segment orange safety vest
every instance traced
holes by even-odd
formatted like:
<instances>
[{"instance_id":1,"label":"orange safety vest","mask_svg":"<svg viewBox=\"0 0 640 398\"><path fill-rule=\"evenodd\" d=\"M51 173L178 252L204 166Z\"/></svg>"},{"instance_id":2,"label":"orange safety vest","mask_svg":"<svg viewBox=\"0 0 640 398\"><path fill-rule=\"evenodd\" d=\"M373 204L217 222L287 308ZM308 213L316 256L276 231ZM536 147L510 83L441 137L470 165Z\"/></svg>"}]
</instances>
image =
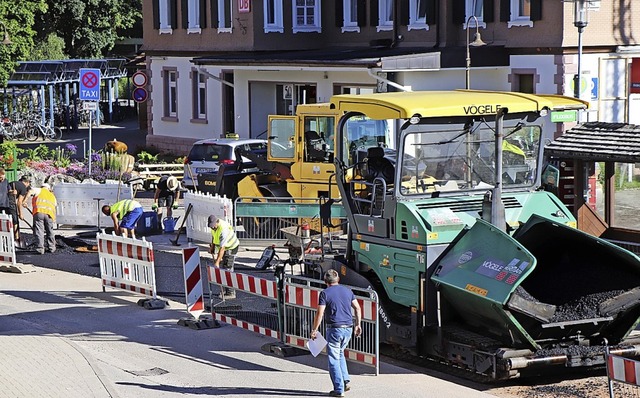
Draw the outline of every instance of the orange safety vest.
<instances>
[{"instance_id":1,"label":"orange safety vest","mask_svg":"<svg viewBox=\"0 0 640 398\"><path fill-rule=\"evenodd\" d=\"M40 195L34 196L32 200L33 214L39 213L43 213L49 215L55 223L56 215L56 206L57 202L55 197L52 192L45 188L41 188Z\"/></svg>"}]
</instances>

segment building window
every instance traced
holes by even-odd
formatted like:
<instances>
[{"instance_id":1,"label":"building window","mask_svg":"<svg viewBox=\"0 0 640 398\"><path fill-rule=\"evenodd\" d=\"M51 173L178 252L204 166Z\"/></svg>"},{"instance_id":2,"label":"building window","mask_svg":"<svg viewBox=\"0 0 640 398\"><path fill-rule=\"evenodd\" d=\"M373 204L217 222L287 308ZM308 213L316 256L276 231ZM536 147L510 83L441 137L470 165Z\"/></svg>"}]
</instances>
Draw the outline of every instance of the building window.
<instances>
[{"instance_id":1,"label":"building window","mask_svg":"<svg viewBox=\"0 0 640 398\"><path fill-rule=\"evenodd\" d=\"M193 71L191 76L192 82L192 94L193 114L192 121L206 121L206 102L206 76L198 71Z\"/></svg>"},{"instance_id":2,"label":"building window","mask_svg":"<svg viewBox=\"0 0 640 398\"><path fill-rule=\"evenodd\" d=\"M164 95L164 115L163 120L177 121L177 85L178 73L176 68L165 68L162 73L163 77Z\"/></svg>"},{"instance_id":3,"label":"building window","mask_svg":"<svg viewBox=\"0 0 640 398\"><path fill-rule=\"evenodd\" d=\"M408 30L419 29L423 29L428 30L429 28L426 22L427 6L427 0L410 0L409 21Z\"/></svg>"},{"instance_id":4,"label":"building window","mask_svg":"<svg viewBox=\"0 0 640 398\"><path fill-rule=\"evenodd\" d=\"M200 19L201 19L200 0L188 0L187 7L187 22L188 20L187 29L187 33L201 33Z\"/></svg>"},{"instance_id":5,"label":"building window","mask_svg":"<svg viewBox=\"0 0 640 398\"><path fill-rule=\"evenodd\" d=\"M264 29L265 33L273 32L282 33L284 32L283 23L283 11L282 0L264 0Z\"/></svg>"},{"instance_id":6,"label":"building window","mask_svg":"<svg viewBox=\"0 0 640 398\"><path fill-rule=\"evenodd\" d=\"M358 24L358 0L344 0L343 5L343 23L342 32L361 32Z\"/></svg>"},{"instance_id":7,"label":"building window","mask_svg":"<svg viewBox=\"0 0 640 398\"><path fill-rule=\"evenodd\" d=\"M232 8L233 0L218 0L218 32L232 32Z\"/></svg>"},{"instance_id":8,"label":"building window","mask_svg":"<svg viewBox=\"0 0 640 398\"><path fill-rule=\"evenodd\" d=\"M393 6L394 0L380 0L378 4L379 10L379 19L377 29L377 31L387 31L393 29Z\"/></svg>"},{"instance_id":9,"label":"building window","mask_svg":"<svg viewBox=\"0 0 640 398\"><path fill-rule=\"evenodd\" d=\"M511 9L510 20L507 27L516 26L533 26L533 23L531 19L531 0L510 0Z\"/></svg>"},{"instance_id":10,"label":"building window","mask_svg":"<svg viewBox=\"0 0 640 398\"><path fill-rule=\"evenodd\" d=\"M510 75L508 77L509 81L511 84L511 91L532 94L536 94L536 86L540 81L540 76L534 68L513 68Z\"/></svg>"},{"instance_id":11,"label":"building window","mask_svg":"<svg viewBox=\"0 0 640 398\"><path fill-rule=\"evenodd\" d=\"M321 32L320 20L321 22L320 13L320 0L293 0L293 33L304 32Z\"/></svg>"},{"instance_id":12,"label":"building window","mask_svg":"<svg viewBox=\"0 0 640 398\"><path fill-rule=\"evenodd\" d=\"M171 0L158 0L159 20L159 27L160 33L171 33L173 27L172 24L172 19L171 11L172 9L171 4Z\"/></svg>"},{"instance_id":13,"label":"building window","mask_svg":"<svg viewBox=\"0 0 640 398\"><path fill-rule=\"evenodd\" d=\"M482 28L486 28L486 24L484 21L484 13L483 6L484 0L466 0L465 9L465 24L463 25L463 29L466 29L466 22L470 17L475 16L478 20L478 26ZM470 27L475 27L475 21L471 21Z\"/></svg>"}]
</instances>

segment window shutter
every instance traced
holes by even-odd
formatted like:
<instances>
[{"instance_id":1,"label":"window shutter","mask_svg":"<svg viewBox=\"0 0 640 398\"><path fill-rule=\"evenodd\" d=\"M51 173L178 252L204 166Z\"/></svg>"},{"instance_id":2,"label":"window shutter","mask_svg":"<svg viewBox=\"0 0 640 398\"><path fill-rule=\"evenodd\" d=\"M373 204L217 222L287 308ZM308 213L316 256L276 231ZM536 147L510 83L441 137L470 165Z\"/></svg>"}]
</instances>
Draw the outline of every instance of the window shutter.
<instances>
[{"instance_id":1,"label":"window shutter","mask_svg":"<svg viewBox=\"0 0 640 398\"><path fill-rule=\"evenodd\" d=\"M336 27L341 28L344 24L344 15L343 0L336 0L335 3L335 17Z\"/></svg>"},{"instance_id":2,"label":"window shutter","mask_svg":"<svg viewBox=\"0 0 640 398\"><path fill-rule=\"evenodd\" d=\"M538 21L542 19L542 0L531 0L530 17L531 21Z\"/></svg>"},{"instance_id":3,"label":"window shutter","mask_svg":"<svg viewBox=\"0 0 640 398\"><path fill-rule=\"evenodd\" d=\"M407 26L409 23L409 1L400 1L400 2L395 9L397 9L399 14L397 17L398 24L401 26ZM394 18L396 17L395 15Z\"/></svg>"},{"instance_id":4,"label":"window shutter","mask_svg":"<svg viewBox=\"0 0 640 398\"><path fill-rule=\"evenodd\" d=\"M159 0L153 0L152 4L153 18L153 23L154 29L159 29L160 27L159 6Z\"/></svg>"},{"instance_id":5,"label":"window shutter","mask_svg":"<svg viewBox=\"0 0 640 398\"><path fill-rule=\"evenodd\" d=\"M437 24L436 16L436 0L426 0L426 23L429 24Z\"/></svg>"},{"instance_id":6,"label":"window shutter","mask_svg":"<svg viewBox=\"0 0 640 398\"><path fill-rule=\"evenodd\" d=\"M182 23L182 28L186 30L189 26L188 18L189 14L188 5L188 0L181 0Z\"/></svg>"},{"instance_id":7,"label":"window shutter","mask_svg":"<svg viewBox=\"0 0 640 398\"><path fill-rule=\"evenodd\" d=\"M510 21L510 14L511 10L510 9L510 1L508 0L501 0L500 3L500 21L502 22L506 22Z\"/></svg>"},{"instance_id":8,"label":"window shutter","mask_svg":"<svg viewBox=\"0 0 640 398\"><path fill-rule=\"evenodd\" d=\"M206 0L199 0L200 14L199 13L200 19L199 24L202 29L206 28Z\"/></svg>"},{"instance_id":9,"label":"window shutter","mask_svg":"<svg viewBox=\"0 0 640 398\"><path fill-rule=\"evenodd\" d=\"M218 23L218 0L212 0L210 1L211 9L211 27L216 29L219 28Z\"/></svg>"},{"instance_id":10,"label":"window shutter","mask_svg":"<svg viewBox=\"0 0 640 398\"><path fill-rule=\"evenodd\" d=\"M465 23L465 0L454 0L452 14L452 21L454 25L461 25Z\"/></svg>"},{"instance_id":11,"label":"window shutter","mask_svg":"<svg viewBox=\"0 0 640 398\"><path fill-rule=\"evenodd\" d=\"M494 12L495 14L494 6L494 0L483 0L483 21L487 23L493 23L494 21Z\"/></svg>"},{"instance_id":12,"label":"window shutter","mask_svg":"<svg viewBox=\"0 0 640 398\"><path fill-rule=\"evenodd\" d=\"M170 0L170 7L169 11L170 15L171 27L172 29L176 29L178 27L177 20L177 0Z\"/></svg>"},{"instance_id":13,"label":"window shutter","mask_svg":"<svg viewBox=\"0 0 640 398\"><path fill-rule=\"evenodd\" d=\"M229 28L233 26L233 22L231 19L231 9L233 2L225 2L224 12L225 14L225 21L229 24Z\"/></svg>"},{"instance_id":14,"label":"window shutter","mask_svg":"<svg viewBox=\"0 0 640 398\"><path fill-rule=\"evenodd\" d=\"M370 4L370 22L371 26L378 26L379 22L379 17L378 0L371 0L369 4Z\"/></svg>"},{"instance_id":15,"label":"window shutter","mask_svg":"<svg viewBox=\"0 0 640 398\"><path fill-rule=\"evenodd\" d=\"M364 0L357 0L357 17L358 27L362 27L366 26L366 1Z\"/></svg>"}]
</instances>

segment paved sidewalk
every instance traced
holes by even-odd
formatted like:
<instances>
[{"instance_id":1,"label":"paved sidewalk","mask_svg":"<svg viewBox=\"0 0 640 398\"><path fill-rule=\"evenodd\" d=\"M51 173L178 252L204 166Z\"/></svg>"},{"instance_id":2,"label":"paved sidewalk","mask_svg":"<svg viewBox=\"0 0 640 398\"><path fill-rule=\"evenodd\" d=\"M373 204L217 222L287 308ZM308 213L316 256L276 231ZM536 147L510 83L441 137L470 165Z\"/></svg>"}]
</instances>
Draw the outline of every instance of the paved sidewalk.
<instances>
[{"instance_id":1,"label":"paved sidewalk","mask_svg":"<svg viewBox=\"0 0 640 398\"><path fill-rule=\"evenodd\" d=\"M276 340L224 324L219 329L195 330L177 325L179 319L188 317L184 305L170 300L168 308L157 310L147 310L135 304L141 296L112 288L103 293L99 279L35 266L35 271L23 274L0 273L0 397L166 397L189 396L260 397L326 396L331 387L324 354L315 358L309 355L284 358L262 352L261 346ZM353 389L345 395L351 398L429 397L480 397L489 395L439 378L437 374L420 374L382 362L379 376L373 376L371 368L350 363Z\"/></svg>"}]
</instances>

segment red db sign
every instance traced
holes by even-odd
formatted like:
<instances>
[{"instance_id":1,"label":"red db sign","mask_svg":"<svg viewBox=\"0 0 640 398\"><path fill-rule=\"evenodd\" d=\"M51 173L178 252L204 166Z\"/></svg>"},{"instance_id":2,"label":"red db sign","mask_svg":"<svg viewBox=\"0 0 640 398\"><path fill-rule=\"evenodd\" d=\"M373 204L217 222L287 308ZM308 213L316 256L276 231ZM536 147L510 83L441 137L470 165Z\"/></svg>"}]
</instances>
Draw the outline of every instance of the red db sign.
<instances>
[{"instance_id":1,"label":"red db sign","mask_svg":"<svg viewBox=\"0 0 640 398\"><path fill-rule=\"evenodd\" d=\"M238 9L240 13L246 13L250 12L250 0L238 0Z\"/></svg>"}]
</instances>

